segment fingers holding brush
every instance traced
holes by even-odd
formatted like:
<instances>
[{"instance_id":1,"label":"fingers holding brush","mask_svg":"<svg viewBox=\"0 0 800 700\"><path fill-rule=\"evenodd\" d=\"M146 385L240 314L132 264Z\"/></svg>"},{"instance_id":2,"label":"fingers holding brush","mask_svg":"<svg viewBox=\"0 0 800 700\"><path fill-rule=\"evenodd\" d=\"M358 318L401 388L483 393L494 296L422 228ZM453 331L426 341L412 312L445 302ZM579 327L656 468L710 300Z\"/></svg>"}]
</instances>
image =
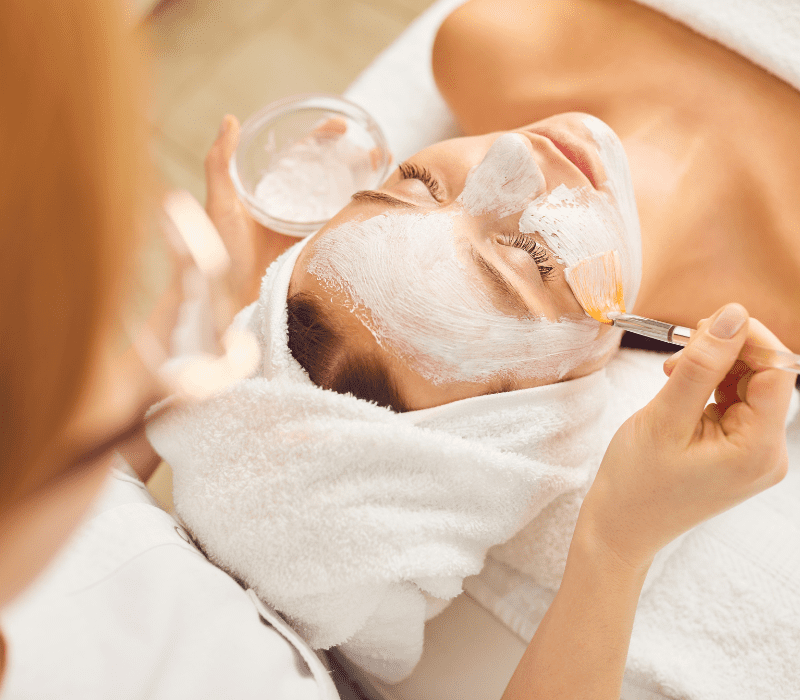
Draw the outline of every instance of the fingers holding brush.
<instances>
[{"instance_id":1,"label":"fingers holding brush","mask_svg":"<svg viewBox=\"0 0 800 700\"><path fill-rule=\"evenodd\" d=\"M729 304L721 309L693 332L690 342L680 353L669 370L665 367L669 380L661 390L654 405L661 411L664 425L679 433L690 435L697 431L698 421L704 412L708 399L719 385L725 382L730 370L734 365L747 337L749 317L746 310L740 304Z\"/></svg>"},{"instance_id":2,"label":"fingers holding brush","mask_svg":"<svg viewBox=\"0 0 800 700\"><path fill-rule=\"evenodd\" d=\"M746 331L742 328L734 335L743 334L743 343L734 362L714 390L714 403L705 407L704 416L720 422L726 414L729 424L741 411L749 411L766 419L767 414L785 415L794 382L791 374L772 368L763 366L751 358L747 348L755 346L782 351L789 350L757 319L749 318ZM695 347L695 343L701 341L704 334L708 335L709 325L722 315L722 309L709 319L702 319L698 325L698 333L694 335L690 345L671 356L664 363L664 373L671 377L679 365L683 364L685 355L690 352L695 362L705 354L704 349ZM729 413L730 409L741 402L748 406Z\"/></svg>"}]
</instances>

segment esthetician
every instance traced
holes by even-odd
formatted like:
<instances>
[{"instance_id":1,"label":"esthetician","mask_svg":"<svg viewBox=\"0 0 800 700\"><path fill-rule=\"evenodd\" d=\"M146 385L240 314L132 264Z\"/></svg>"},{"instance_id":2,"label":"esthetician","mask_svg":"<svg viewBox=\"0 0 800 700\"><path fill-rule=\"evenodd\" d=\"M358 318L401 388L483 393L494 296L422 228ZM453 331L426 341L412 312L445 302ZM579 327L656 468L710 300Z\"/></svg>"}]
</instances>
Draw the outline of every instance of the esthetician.
<instances>
[{"instance_id":1,"label":"esthetician","mask_svg":"<svg viewBox=\"0 0 800 700\"><path fill-rule=\"evenodd\" d=\"M178 523L154 504L141 483L152 469L151 452L142 442L143 412L163 390L135 353L120 352L119 320L130 315L137 278L137 240L147 221L147 176L139 58L117 0L8 0L0 5L0 61L4 67L0 137L5 148L0 173L0 313L2 400L0 483L0 698L335 698L338 693L320 661L290 628L201 555ZM793 384L791 375L773 370L753 372L735 360L746 339L782 349L776 338L738 305L728 305L704 322L688 347L665 365L670 378L661 393L622 427L611 444L578 521L562 586L507 689L507 698L617 698L640 587L654 554L680 533L778 482L788 469L783 425ZM224 166L237 138L237 123L228 119L207 160L208 209L235 261L231 290L242 305L254 296L253 278L282 242L256 239L260 232L238 207ZM170 327L178 291L170 287L154 313L153 333ZM716 408L703 408L716 387Z\"/></svg>"}]
</instances>

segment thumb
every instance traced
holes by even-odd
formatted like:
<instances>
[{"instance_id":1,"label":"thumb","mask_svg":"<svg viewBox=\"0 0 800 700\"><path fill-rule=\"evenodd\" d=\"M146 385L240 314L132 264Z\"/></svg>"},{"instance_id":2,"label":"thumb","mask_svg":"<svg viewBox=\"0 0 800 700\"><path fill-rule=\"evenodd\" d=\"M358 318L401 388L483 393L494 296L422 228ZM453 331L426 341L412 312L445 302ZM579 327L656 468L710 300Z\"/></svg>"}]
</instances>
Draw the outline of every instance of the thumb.
<instances>
[{"instance_id":1,"label":"thumb","mask_svg":"<svg viewBox=\"0 0 800 700\"><path fill-rule=\"evenodd\" d=\"M239 123L234 115L226 115L222 122L217 138L209 150L205 160L206 194L206 208L213 219L213 212L227 209L237 201L235 189L229 173L229 162L238 144L239 134Z\"/></svg>"},{"instance_id":2,"label":"thumb","mask_svg":"<svg viewBox=\"0 0 800 700\"><path fill-rule=\"evenodd\" d=\"M747 338L749 316L745 308L739 304L728 304L713 315L693 333L690 341L680 354L667 382L652 403L652 409L657 413L655 417L661 426L670 426L688 435L694 432L702 415L708 399L733 366Z\"/></svg>"}]
</instances>

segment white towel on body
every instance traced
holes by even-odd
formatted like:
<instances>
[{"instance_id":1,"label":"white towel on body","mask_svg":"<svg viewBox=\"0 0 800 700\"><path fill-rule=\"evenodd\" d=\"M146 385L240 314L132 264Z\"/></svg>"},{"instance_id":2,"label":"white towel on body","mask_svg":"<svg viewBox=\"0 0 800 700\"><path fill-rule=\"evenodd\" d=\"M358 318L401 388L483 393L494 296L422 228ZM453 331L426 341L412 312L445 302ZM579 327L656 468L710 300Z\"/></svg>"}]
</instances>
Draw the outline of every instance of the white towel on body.
<instances>
[{"instance_id":1,"label":"white towel on body","mask_svg":"<svg viewBox=\"0 0 800 700\"><path fill-rule=\"evenodd\" d=\"M300 242L272 265L263 283L260 300L248 310L250 324L264 352L261 372L208 401L170 412L147 431L152 443L173 468L175 510L214 562L236 575L290 621L315 649L337 646L360 667L393 683L411 672L421 653L425 620L461 592L463 578L480 572L488 549L523 531L502 550L505 561L535 568L542 580L557 586L581 498L596 470L605 447L618 424L651 396L654 383L631 382L638 396L616 400L605 370L572 381L505 394L477 397L427 411L399 414L358 399L317 388L291 355L287 345L286 293L294 263L305 242ZM549 539L534 543L525 524L559 496L564 506L545 517Z\"/></svg>"},{"instance_id":2,"label":"white towel on body","mask_svg":"<svg viewBox=\"0 0 800 700\"><path fill-rule=\"evenodd\" d=\"M697 700L749 700L763 697L772 700L795 700L800 697L800 463L795 463L783 482L693 530L665 566L661 576L641 598L636 614L627 665L627 679L632 683L670 697Z\"/></svg>"},{"instance_id":3,"label":"white towel on body","mask_svg":"<svg viewBox=\"0 0 800 700\"><path fill-rule=\"evenodd\" d=\"M697 527L660 554L639 602L628 656L623 699L746 700L756 697L790 700L800 697L800 552L800 394L794 393L788 419L790 473L780 484ZM482 573L465 579L464 589L524 641L528 643L557 591L553 574L560 574L566 523L572 522L573 493L558 497L508 543L491 549ZM658 383L663 358L639 351L623 351L605 370L612 387L631 380L648 381Z\"/></svg>"}]
</instances>

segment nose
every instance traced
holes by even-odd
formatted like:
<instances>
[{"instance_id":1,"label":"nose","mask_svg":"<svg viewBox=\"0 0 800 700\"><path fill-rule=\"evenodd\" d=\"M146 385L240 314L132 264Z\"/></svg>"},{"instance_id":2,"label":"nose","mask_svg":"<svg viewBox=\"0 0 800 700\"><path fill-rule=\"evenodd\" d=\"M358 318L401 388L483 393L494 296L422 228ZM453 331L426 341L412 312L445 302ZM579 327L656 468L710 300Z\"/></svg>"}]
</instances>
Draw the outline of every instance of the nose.
<instances>
[{"instance_id":1,"label":"nose","mask_svg":"<svg viewBox=\"0 0 800 700\"><path fill-rule=\"evenodd\" d=\"M457 200L470 215L477 216L491 213L499 218L521 211L534 199L545 192L546 183L542 172L530 151L529 143L522 135L515 133L505 133L496 138L479 164L468 176L463 190Z\"/></svg>"}]
</instances>

